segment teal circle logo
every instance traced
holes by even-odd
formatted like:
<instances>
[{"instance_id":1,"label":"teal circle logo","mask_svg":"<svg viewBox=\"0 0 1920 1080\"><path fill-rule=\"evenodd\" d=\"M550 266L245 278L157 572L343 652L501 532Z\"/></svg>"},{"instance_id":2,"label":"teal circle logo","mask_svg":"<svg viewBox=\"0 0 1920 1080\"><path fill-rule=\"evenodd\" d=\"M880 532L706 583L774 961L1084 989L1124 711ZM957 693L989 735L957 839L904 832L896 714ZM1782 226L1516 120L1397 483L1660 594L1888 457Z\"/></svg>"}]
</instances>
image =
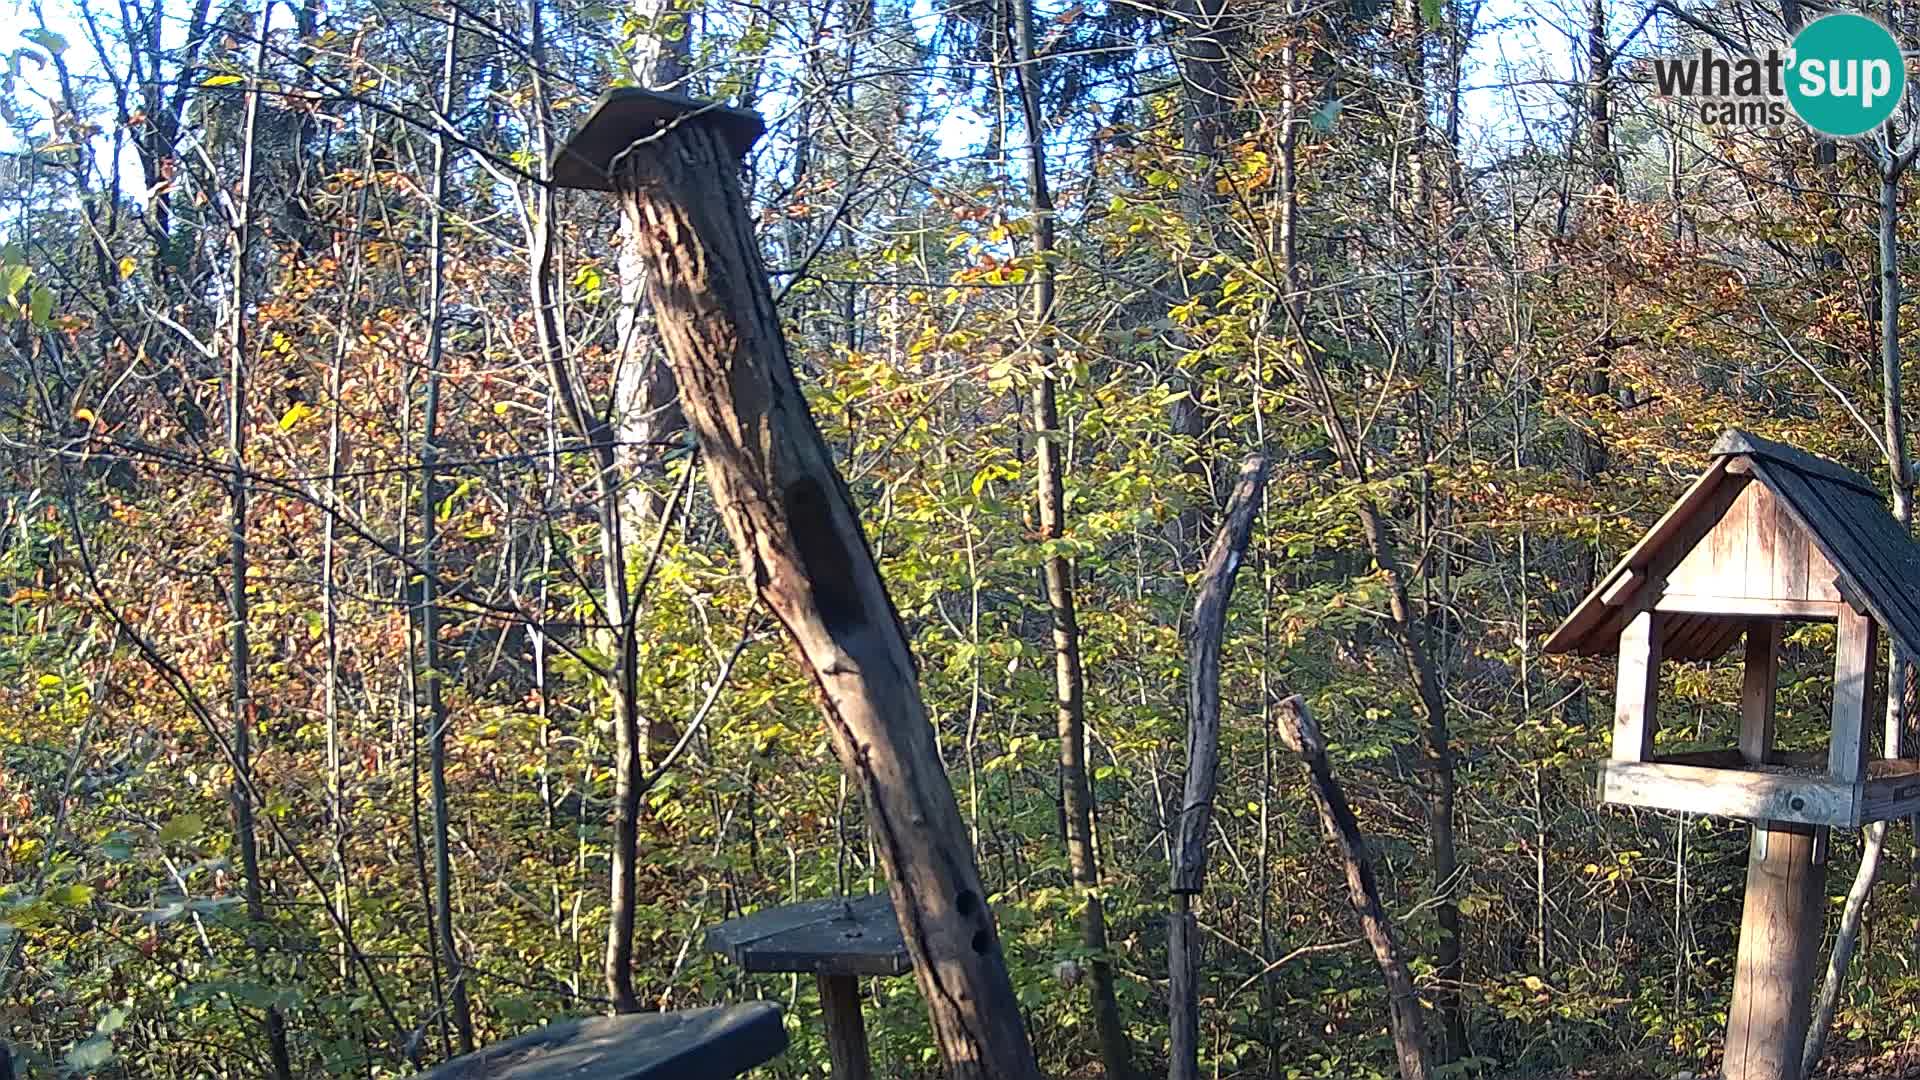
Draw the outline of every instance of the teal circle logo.
<instances>
[{"instance_id":1,"label":"teal circle logo","mask_svg":"<svg viewBox=\"0 0 1920 1080\"><path fill-rule=\"evenodd\" d=\"M1786 81L1787 98L1796 115L1817 132L1840 139L1869 133L1888 121L1906 91L1906 74L1899 44L1890 31L1876 20L1853 13L1834 13L1807 24L1793 39Z\"/></svg>"}]
</instances>

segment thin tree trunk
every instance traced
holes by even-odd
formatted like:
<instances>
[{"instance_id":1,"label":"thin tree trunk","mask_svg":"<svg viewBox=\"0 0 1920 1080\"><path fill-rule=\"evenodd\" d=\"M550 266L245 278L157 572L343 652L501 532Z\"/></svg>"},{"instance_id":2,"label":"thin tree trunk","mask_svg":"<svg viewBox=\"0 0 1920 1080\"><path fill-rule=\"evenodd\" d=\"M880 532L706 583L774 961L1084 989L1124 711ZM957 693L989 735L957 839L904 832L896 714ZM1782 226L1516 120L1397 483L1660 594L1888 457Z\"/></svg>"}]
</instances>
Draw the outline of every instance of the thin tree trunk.
<instances>
[{"instance_id":1,"label":"thin tree trunk","mask_svg":"<svg viewBox=\"0 0 1920 1080\"><path fill-rule=\"evenodd\" d=\"M1341 787L1332 773L1324 737L1302 698L1295 694L1281 703L1278 714L1281 739L1303 759L1312 795L1326 834L1341 856L1351 904L1386 985L1389 1002L1390 1025L1403 1080L1424 1080L1433 1074L1424 1019L1411 976L1394 938L1392 922L1384 910L1362 833Z\"/></svg>"},{"instance_id":2,"label":"thin tree trunk","mask_svg":"<svg viewBox=\"0 0 1920 1080\"><path fill-rule=\"evenodd\" d=\"M1462 968L1461 917L1455 894L1459 869L1454 824L1456 782L1449 719L1436 665L1425 636L1424 623L1414 612L1399 551L1374 500L1363 490L1356 492L1355 502L1366 547L1387 584L1389 605L1387 628L1418 699L1424 725L1424 790L1435 913L1438 930L1434 961L1439 985L1433 996L1444 1026L1443 1061L1466 1052L1464 1013L1460 993ZM1281 142L1281 265L1276 276L1287 287L1284 311L1291 332L1301 343L1294 366L1318 412L1339 466L1351 483L1363 488L1370 476L1364 452L1348 428L1309 337L1297 254L1298 196L1295 131L1298 122L1291 100Z\"/></svg>"},{"instance_id":3,"label":"thin tree trunk","mask_svg":"<svg viewBox=\"0 0 1920 1080\"><path fill-rule=\"evenodd\" d=\"M1169 929L1170 1080L1197 1080L1199 936L1196 920L1190 911L1191 897L1203 892L1219 755L1221 652L1232 589L1247 548L1266 479L1267 459L1258 453L1244 461L1222 523L1200 574L1189 631L1187 769L1178 825L1171 884L1174 906Z\"/></svg>"},{"instance_id":4,"label":"thin tree trunk","mask_svg":"<svg viewBox=\"0 0 1920 1080\"><path fill-rule=\"evenodd\" d=\"M1053 546L1043 565L1046 597L1052 618L1060 779L1070 873L1082 901L1082 942L1090 955L1087 982L1103 1066L1108 1080L1129 1080L1133 1075L1132 1052L1115 993L1092 822L1092 797L1086 757L1085 685L1079 628L1075 608L1075 568L1060 548L1065 537L1064 464L1054 375L1053 320L1056 314L1055 215L1047 173L1031 0L1014 0L1018 84L1027 135L1027 178L1033 209L1035 267L1033 297L1034 332L1042 366L1033 384L1032 399L1039 526L1042 542Z\"/></svg>"},{"instance_id":5,"label":"thin tree trunk","mask_svg":"<svg viewBox=\"0 0 1920 1080\"><path fill-rule=\"evenodd\" d=\"M619 269L621 286L620 305L616 323L619 346L616 352L615 421L627 483L622 500L627 535L640 536L645 523L655 518L662 506L652 487L640 479L664 458L669 443L684 436L687 424L680 410L672 370L661 355L645 302L646 285L637 241L623 217L620 227ZM634 15L654 27L655 32L633 64L641 84L658 90L673 87L689 78L692 8L666 0L642 0L632 5ZM681 19L679 33L663 37L659 32L664 19Z\"/></svg>"},{"instance_id":6,"label":"thin tree trunk","mask_svg":"<svg viewBox=\"0 0 1920 1080\"><path fill-rule=\"evenodd\" d=\"M557 234L552 189L536 184L529 213L530 290L540 351L554 394L575 432L589 444L595 468L595 512L598 520L603 578L601 613L605 620L614 668L606 673L615 740L613 827L609 892L609 920L603 971L612 1008L617 1014L641 1011L632 974L637 895L636 878L641 771L646 737L637 706L637 643L635 638L633 599L628 588L621 497L621 471L616 451L617 436L608 422L592 409L572 372L556 288L555 250ZM551 160L551 119L544 78L546 49L540 0L528 0L536 120L534 134L539 161Z\"/></svg>"},{"instance_id":7,"label":"thin tree trunk","mask_svg":"<svg viewBox=\"0 0 1920 1080\"><path fill-rule=\"evenodd\" d=\"M267 953L259 937L265 926L263 887L250 785L252 701L250 683L247 523L248 487L246 456L247 433L248 313L251 280L249 265L257 126L271 5L262 8L252 69L249 73L241 146L241 177L231 206L230 239L232 286L228 313L229 381L228 454L230 469L230 673L235 777L232 789L249 932L257 961L264 967ZM284 1018L278 1006L270 1003L264 1011L264 1028L275 1077L290 1080L293 1074Z\"/></svg>"},{"instance_id":8,"label":"thin tree trunk","mask_svg":"<svg viewBox=\"0 0 1920 1080\"><path fill-rule=\"evenodd\" d=\"M474 1030L463 965L453 927L452 900L454 881L451 857L450 818L446 772L449 717L445 702L439 644L436 555L439 488L436 481L437 433L441 370L444 357L445 279L444 201L448 167L448 145L444 130L435 129L429 234L429 297L425 400L422 417L420 516L421 530L419 627L422 642L423 686L429 730L429 774L432 800L436 948L441 952L447 973L449 1001L461 1054L474 1051ZM451 13L443 61L440 115L452 115L462 8L454 4Z\"/></svg>"},{"instance_id":9,"label":"thin tree trunk","mask_svg":"<svg viewBox=\"0 0 1920 1080\"><path fill-rule=\"evenodd\" d=\"M649 294L717 505L753 590L787 630L796 658L811 677L836 754L864 795L894 904L927 1006L935 1042L956 1080L1037 1080L1038 1075L991 912L921 696L907 637L882 582L851 499L794 377L738 180L737 157L710 120L695 118L668 127L630 152L615 182L649 262Z\"/></svg>"},{"instance_id":10,"label":"thin tree trunk","mask_svg":"<svg viewBox=\"0 0 1920 1080\"><path fill-rule=\"evenodd\" d=\"M1903 527L1911 528L1913 477L1905 449L1906 441L1898 318L1903 294L1898 265L1899 184L1913 157L1909 154L1883 162L1879 188L1878 256L1880 283L1880 354L1883 384L1883 428L1894 515ZM1802 1076L1810 1076L1823 1057L1845 984L1845 976L1858 943L1866 904L1879 872L1889 823L1877 822L1867 828L1860 863L1846 898L1820 995L1815 1003L1802 1058ZM1897 641L1890 640L1883 757L1896 758L1902 755L1908 661Z\"/></svg>"}]
</instances>

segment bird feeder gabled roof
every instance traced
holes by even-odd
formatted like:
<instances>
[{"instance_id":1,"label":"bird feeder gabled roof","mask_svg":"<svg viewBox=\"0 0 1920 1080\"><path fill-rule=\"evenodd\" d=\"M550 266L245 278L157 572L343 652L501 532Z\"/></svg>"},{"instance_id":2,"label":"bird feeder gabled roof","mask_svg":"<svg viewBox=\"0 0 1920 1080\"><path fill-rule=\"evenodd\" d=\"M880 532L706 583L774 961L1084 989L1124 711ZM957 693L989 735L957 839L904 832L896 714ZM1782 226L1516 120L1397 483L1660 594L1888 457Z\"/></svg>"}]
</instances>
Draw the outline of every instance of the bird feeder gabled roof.
<instances>
[{"instance_id":1,"label":"bird feeder gabled roof","mask_svg":"<svg viewBox=\"0 0 1920 1080\"><path fill-rule=\"evenodd\" d=\"M1602 655L1616 652L1621 628L1634 613L1656 606L1669 613L1663 627L1663 656L1677 660L1717 658L1737 640L1753 617L1818 618L1837 601L1869 614L1911 655L1920 655L1920 546L1892 515L1876 486L1856 472L1793 447L1730 429L1714 444L1712 464L1575 609L1544 645L1545 652ZM1698 584L1704 577L1718 585L1697 595L1669 595Z\"/></svg>"}]
</instances>

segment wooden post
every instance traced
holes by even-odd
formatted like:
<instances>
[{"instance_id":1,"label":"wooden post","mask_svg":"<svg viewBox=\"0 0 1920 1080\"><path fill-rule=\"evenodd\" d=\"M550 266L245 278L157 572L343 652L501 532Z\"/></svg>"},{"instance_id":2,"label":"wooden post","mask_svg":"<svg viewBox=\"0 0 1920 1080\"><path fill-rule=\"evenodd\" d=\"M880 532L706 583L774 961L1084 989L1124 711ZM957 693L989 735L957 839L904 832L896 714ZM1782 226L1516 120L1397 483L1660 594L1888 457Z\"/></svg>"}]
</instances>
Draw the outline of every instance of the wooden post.
<instances>
[{"instance_id":1,"label":"wooden post","mask_svg":"<svg viewBox=\"0 0 1920 1080\"><path fill-rule=\"evenodd\" d=\"M1244 461L1222 523L1200 573L1190 629L1187 766L1171 875L1173 906L1169 924L1170 1080L1197 1080L1199 938L1190 898L1203 890L1218 763L1221 653L1226 616L1234 581L1248 545L1266 476L1267 460L1255 454Z\"/></svg>"},{"instance_id":2,"label":"wooden post","mask_svg":"<svg viewBox=\"0 0 1920 1080\"><path fill-rule=\"evenodd\" d=\"M1202 966L1204 941L1191 908L1192 896L1186 892L1172 895L1172 910L1168 916L1169 1004L1170 1026L1168 1080L1191 1080L1198 1075L1198 1010L1200 971Z\"/></svg>"},{"instance_id":3,"label":"wooden post","mask_svg":"<svg viewBox=\"0 0 1920 1080\"><path fill-rule=\"evenodd\" d=\"M1771 751L1774 738L1774 720L1778 667L1778 650L1781 634L1780 622L1769 619L1755 619L1747 623L1741 701L1741 720L1739 747L1744 761L1755 764L1764 763Z\"/></svg>"},{"instance_id":4,"label":"wooden post","mask_svg":"<svg viewBox=\"0 0 1920 1080\"><path fill-rule=\"evenodd\" d=\"M1777 823L1756 823L1747 879L1736 972L1722 1070L1723 1080L1801 1080L1801 1059L1807 1031L1824 908L1824 853L1816 849L1817 827Z\"/></svg>"},{"instance_id":5,"label":"wooden post","mask_svg":"<svg viewBox=\"0 0 1920 1080\"><path fill-rule=\"evenodd\" d=\"M678 113L656 131L636 130L620 136L611 179L649 272L648 294L713 496L756 596L783 625L798 663L810 675L835 753L864 796L899 922L929 1013L934 1038L955 1080L1036 1080L1039 1076L975 858L935 742L904 628L882 582L855 508L794 376L739 182L738 115L655 94L650 105Z\"/></svg>"},{"instance_id":6,"label":"wooden post","mask_svg":"<svg viewBox=\"0 0 1920 1080\"><path fill-rule=\"evenodd\" d=\"M1824 913L1825 846L1818 827L1759 821L1754 826L1722 1074L1724 1080L1799 1080ZM1748 624L1741 704L1740 750L1745 761L1763 764L1772 752L1780 627L1773 620L1754 620ZM1845 626L1851 611L1843 611L1838 667L1844 666L1850 640L1866 636ZM1843 711L1843 690L1835 683L1835 731Z\"/></svg>"},{"instance_id":7,"label":"wooden post","mask_svg":"<svg viewBox=\"0 0 1920 1080\"><path fill-rule=\"evenodd\" d=\"M1425 1080L1432 1075L1432 1064L1420 1001L1393 934L1392 924L1384 909L1359 824L1331 770L1324 735L1297 694L1282 702L1278 711L1279 734L1288 747L1303 758L1310 788L1325 831L1341 856L1351 903L1387 988L1390 1024L1402 1080Z\"/></svg>"},{"instance_id":8,"label":"wooden post","mask_svg":"<svg viewBox=\"0 0 1920 1080\"><path fill-rule=\"evenodd\" d=\"M822 1005L829 1052L835 1080L872 1080L870 1057L857 976L836 974L816 974L816 981Z\"/></svg>"},{"instance_id":9,"label":"wooden post","mask_svg":"<svg viewBox=\"0 0 1920 1080\"><path fill-rule=\"evenodd\" d=\"M1871 682L1877 647L1878 625L1872 616L1842 606L1837 620L1836 635L1835 679L1833 688L1829 772L1837 779L1858 783L1864 774L1869 748L1866 723L1868 704L1872 696Z\"/></svg>"},{"instance_id":10,"label":"wooden post","mask_svg":"<svg viewBox=\"0 0 1920 1080\"><path fill-rule=\"evenodd\" d=\"M1613 734L1612 756L1615 760L1646 761L1652 753L1656 723L1661 656L1659 614L1651 609L1637 612L1621 630L1618 643L1616 706Z\"/></svg>"}]
</instances>

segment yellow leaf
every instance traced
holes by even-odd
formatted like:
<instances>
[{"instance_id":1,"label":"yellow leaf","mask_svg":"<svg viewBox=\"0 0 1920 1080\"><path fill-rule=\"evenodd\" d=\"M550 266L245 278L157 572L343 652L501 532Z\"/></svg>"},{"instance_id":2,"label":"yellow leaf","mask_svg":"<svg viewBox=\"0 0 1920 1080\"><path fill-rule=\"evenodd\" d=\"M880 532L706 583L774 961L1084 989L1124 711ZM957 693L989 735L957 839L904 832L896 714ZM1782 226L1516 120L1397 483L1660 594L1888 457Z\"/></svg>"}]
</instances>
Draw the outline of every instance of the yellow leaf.
<instances>
[{"instance_id":1,"label":"yellow leaf","mask_svg":"<svg viewBox=\"0 0 1920 1080\"><path fill-rule=\"evenodd\" d=\"M131 257L122 257L118 263L119 274L122 280L130 277L135 273L137 265L136 261Z\"/></svg>"},{"instance_id":2,"label":"yellow leaf","mask_svg":"<svg viewBox=\"0 0 1920 1080\"><path fill-rule=\"evenodd\" d=\"M73 414L74 418L90 424L98 423L98 419L91 409L81 408L75 410Z\"/></svg>"},{"instance_id":3,"label":"yellow leaf","mask_svg":"<svg viewBox=\"0 0 1920 1080\"><path fill-rule=\"evenodd\" d=\"M314 414L316 410L303 402L297 402L282 416L278 423L281 430L285 431L289 430L303 419Z\"/></svg>"}]
</instances>

